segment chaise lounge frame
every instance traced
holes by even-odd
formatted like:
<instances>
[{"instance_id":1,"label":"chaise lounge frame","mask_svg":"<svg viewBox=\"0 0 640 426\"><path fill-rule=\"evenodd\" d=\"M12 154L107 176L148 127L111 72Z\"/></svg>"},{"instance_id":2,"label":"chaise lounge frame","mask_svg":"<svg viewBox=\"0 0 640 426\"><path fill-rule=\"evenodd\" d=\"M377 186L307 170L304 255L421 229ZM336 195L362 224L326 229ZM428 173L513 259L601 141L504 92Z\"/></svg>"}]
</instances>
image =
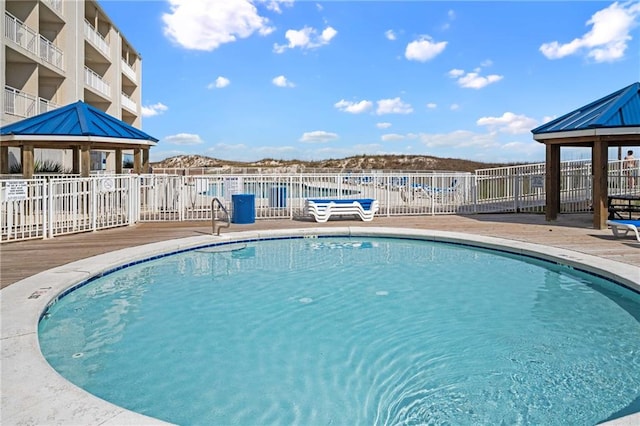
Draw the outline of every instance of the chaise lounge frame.
<instances>
[{"instance_id":1,"label":"chaise lounge frame","mask_svg":"<svg viewBox=\"0 0 640 426\"><path fill-rule=\"evenodd\" d=\"M359 216L362 221L372 221L379 208L379 204L377 200L373 199L307 199L305 202L305 213L314 217L317 222L323 223L328 221L331 216L337 216L354 215Z\"/></svg>"},{"instance_id":2,"label":"chaise lounge frame","mask_svg":"<svg viewBox=\"0 0 640 426\"><path fill-rule=\"evenodd\" d=\"M636 238L640 243L640 234L638 230L640 227L640 220L630 220L620 219L618 220L608 220L606 225L610 226L614 236L618 238L627 236L628 232L633 232Z\"/></svg>"}]
</instances>

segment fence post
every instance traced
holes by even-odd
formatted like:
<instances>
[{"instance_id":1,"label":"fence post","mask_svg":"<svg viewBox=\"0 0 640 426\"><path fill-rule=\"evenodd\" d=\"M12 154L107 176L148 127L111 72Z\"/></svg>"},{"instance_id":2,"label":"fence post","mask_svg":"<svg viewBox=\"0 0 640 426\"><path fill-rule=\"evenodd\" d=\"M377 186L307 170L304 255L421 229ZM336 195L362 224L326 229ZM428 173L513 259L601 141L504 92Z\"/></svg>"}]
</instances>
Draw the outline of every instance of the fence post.
<instances>
[{"instance_id":1,"label":"fence post","mask_svg":"<svg viewBox=\"0 0 640 426\"><path fill-rule=\"evenodd\" d=\"M128 225L133 226L136 221L137 212L139 209L139 203L137 198L135 195L135 190L137 186L135 183L135 177L131 175L126 176L127 182L127 187L129 192L127 198L129 203L128 216Z\"/></svg>"},{"instance_id":2,"label":"fence post","mask_svg":"<svg viewBox=\"0 0 640 426\"><path fill-rule=\"evenodd\" d=\"M40 190L42 205L42 235L43 239L47 239L48 226L47 228L48 214L48 187L48 183L50 179L45 180L40 183Z\"/></svg>"},{"instance_id":3,"label":"fence post","mask_svg":"<svg viewBox=\"0 0 640 426\"><path fill-rule=\"evenodd\" d=\"M53 180L49 179L47 184L48 188L48 197L46 202L49 206L48 207L48 226L49 238L54 238L54 221L55 213L54 209L55 203L54 184Z\"/></svg>"},{"instance_id":4,"label":"fence post","mask_svg":"<svg viewBox=\"0 0 640 426\"><path fill-rule=\"evenodd\" d=\"M180 179L179 184L181 189L179 192L179 198L178 202L179 208L179 221L185 221L186 211L187 205L188 207L188 202L187 197L184 196L185 192L185 188L188 188L187 181L187 176L186 174L178 178ZM190 178L193 179L193 186L194 196L197 201L196 183L194 178ZM191 191L191 189L188 190Z\"/></svg>"},{"instance_id":5,"label":"fence post","mask_svg":"<svg viewBox=\"0 0 640 426\"><path fill-rule=\"evenodd\" d=\"M98 208L97 203L97 191L98 177L89 178L91 185L90 184L91 192L90 196L91 222L91 227L92 231L97 231L97 212Z\"/></svg>"},{"instance_id":6,"label":"fence post","mask_svg":"<svg viewBox=\"0 0 640 426\"><path fill-rule=\"evenodd\" d=\"M514 175L513 176L513 180L512 184L514 189L513 191L514 195L514 211L517 213L521 212L520 211L520 185L521 181L520 177L520 173L519 171Z\"/></svg>"}]
</instances>

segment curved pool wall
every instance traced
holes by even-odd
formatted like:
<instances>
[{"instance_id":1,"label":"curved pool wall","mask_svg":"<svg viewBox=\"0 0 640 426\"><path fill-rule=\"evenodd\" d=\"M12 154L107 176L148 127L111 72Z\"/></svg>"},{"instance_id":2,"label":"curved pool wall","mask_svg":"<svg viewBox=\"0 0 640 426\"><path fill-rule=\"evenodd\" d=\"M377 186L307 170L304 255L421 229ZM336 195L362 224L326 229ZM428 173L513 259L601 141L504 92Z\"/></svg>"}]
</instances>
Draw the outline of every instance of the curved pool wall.
<instances>
[{"instance_id":1,"label":"curved pool wall","mask_svg":"<svg viewBox=\"0 0 640 426\"><path fill-rule=\"evenodd\" d=\"M45 271L0 290L0 304L2 311L1 337L2 342L1 374L2 379L1 420L3 424L72 424L95 425L152 424L159 425L167 423L122 408L94 396L64 379L47 363L40 350L38 339L38 322L48 306L71 289L92 279L128 265L152 258L209 245L278 238L313 236L339 236L412 238L482 247L536 258L569 266L613 281L640 293L640 268L635 266L567 250L517 241L452 232L393 228L355 227L321 228L239 232L215 236L208 235L155 243L124 249L78 261ZM640 413L635 413L606 423L620 425L640 425Z\"/></svg>"}]
</instances>

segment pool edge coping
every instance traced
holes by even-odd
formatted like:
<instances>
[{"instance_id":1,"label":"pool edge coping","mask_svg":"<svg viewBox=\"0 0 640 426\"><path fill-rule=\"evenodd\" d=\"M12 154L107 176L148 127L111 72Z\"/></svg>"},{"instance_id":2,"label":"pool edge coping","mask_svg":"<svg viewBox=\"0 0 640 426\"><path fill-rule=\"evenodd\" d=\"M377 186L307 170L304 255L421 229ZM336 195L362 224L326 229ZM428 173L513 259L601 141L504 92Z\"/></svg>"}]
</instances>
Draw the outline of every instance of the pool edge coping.
<instances>
[{"instance_id":1,"label":"pool edge coping","mask_svg":"<svg viewBox=\"0 0 640 426\"><path fill-rule=\"evenodd\" d=\"M481 247L532 257L566 265L619 282L640 293L640 267L564 249L507 239L454 232L406 228L349 226L345 227L332 227L232 232L218 236L206 235L170 240L131 247L83 259L36 274L0 290L0 305L2 309L1 340L1 361L2 385L1 399L2 421L12 424L41 424L54 422L58 424L81 423L87 425L170 424L163 421L130 411L99 398L70 383L52 368L41 353L38 340L38 322L45 309L64 291L95 276L109 272L121 265L205 245L284 237L327 236L393 237L430 240ZM602 424L613 425L640 424L640 413L634 413Z\"/></svg>"}]
</instances>

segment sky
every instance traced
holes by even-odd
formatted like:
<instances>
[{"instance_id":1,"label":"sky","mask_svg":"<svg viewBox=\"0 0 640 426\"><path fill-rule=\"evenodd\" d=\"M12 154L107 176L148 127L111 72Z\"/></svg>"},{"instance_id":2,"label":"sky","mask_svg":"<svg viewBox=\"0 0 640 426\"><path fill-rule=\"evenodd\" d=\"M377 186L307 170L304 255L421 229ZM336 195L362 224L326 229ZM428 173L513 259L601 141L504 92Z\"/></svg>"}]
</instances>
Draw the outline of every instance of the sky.
<instances>
[{"instance_id":1,"label":"sky","mask_svg":"<svg viewBox=\"0 0 640 426\"><path fill-rule=\"evenodd\" d=\"M199 154L225 160L254 161L266 158L309 161L360 155L408 154L465 159L484 162L544 162L544 145L532 139L531 129L640 80L640 2L563 1L344 1L266 0L99 0L101 6L125 37L142 56L142 130L160 140L150 153L151 162L177 155ZM563 159L590 159L589 150L562 148Z\"/></svg>"}]
</instances>

